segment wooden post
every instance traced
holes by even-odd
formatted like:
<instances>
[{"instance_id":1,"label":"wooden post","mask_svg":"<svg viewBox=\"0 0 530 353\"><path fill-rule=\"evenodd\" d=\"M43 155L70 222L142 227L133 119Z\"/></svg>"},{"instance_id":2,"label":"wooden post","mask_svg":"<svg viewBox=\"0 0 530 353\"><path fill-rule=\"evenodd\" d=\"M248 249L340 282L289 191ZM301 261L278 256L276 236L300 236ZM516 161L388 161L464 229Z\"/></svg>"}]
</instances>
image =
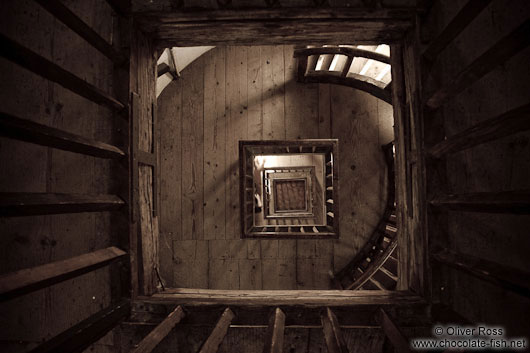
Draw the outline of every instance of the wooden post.
<instances>
[{"instance_id":1,"label":"wooden post","mask_svg":"<svg viewBox=\"0 0 530 353\"><path fill-rule=\"evenodd\" d=\"M165 320L163 321L142 340L138 345L131 353L148 353L154 350L154 349L169 333L181 320L185 315L185 314L181 306L177 306L177 308L169 314Z\"/></svg>"},{"instance_id":2,"label":"wooden post","mask_svg":"<svg viewBox=\"0 0 530 353\"><path fill-rule=\"evenodd\" d=\"M282 353L283 351L284 336L285 320L285 315L280 308L276 308L270 318L266 339L265 345L262 353Z\"/></svg>"},{"instance_id":3,"label":"wooden post","mask_svg":"<svg viewBox=\"0 0 530 353\"><path fill-rule=\"evenodd\" d=\"M381 326L386 336L391 342L395 349L396 353L412 353L412 350L410 348L409 342L401 331L398 326L396 326L387 313L382 309L380 310L381 318Z\"/></svg>"}]
</instances>

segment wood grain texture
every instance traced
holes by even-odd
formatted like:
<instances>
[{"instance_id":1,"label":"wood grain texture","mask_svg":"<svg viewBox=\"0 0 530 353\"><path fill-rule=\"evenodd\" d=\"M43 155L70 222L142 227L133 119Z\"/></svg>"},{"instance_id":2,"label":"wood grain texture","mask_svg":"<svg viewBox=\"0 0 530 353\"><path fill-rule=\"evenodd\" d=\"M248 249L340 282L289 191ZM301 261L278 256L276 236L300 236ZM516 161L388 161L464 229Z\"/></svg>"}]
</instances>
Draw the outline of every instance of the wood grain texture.
<instances>
[{"instance_id":1,"label":"wood grain texture","mask_svg":"<svg viewBox=\"0 0 530 353\"><path fill-rule=\"evenodd\" d=\"M159 118L167 128L162 131L161 169L162 173L162 214L161 225L165 239L173 238L173 259L166 261L161 271L172 278L176 286L187 287L200 284L199 288L236 289L329 289L329 271L345 264L370 235L383 212L386 174L379 142L389 143L383 131L391 131L392 121L390 108L383 109L387 104L354 89L323 84L306 84L296 82L297 61L293 56L294 46L286 46L217 47L200 58L183 71L180 79L170 84L159 98ZM339 138L339 157L346 179L355 176L356 181L345 186L355 192L357 186L364 182L363 190L342 198L340 220L350 217L339 240L253 240L240 240L239 181L236 177L238 173L238 143L240 139L331 138ZM202 177L195 175L197 193L202 192L203 202L195 202L195 214L203 212L202 224L195 223L195 229L203 228L204 239L193 244L190 231L193 218L191 205L183 203L189 178L193 161L189 141L195 144L194 153L202 159ZM194 86L201 98L195 104L199 112L194 112L182 98ZM200 76L201 83L190 86L190 81ZM370 204L369 209L361 207L366 202ZM188 126L185 133L181 126Z\"/></svg>"},{"instance_id":2,"label":"wood grain texture","mask_svg":"<svg viewBox=\"0 0 530 353\"><path fill-rule=\"evenodd\" d=\"M321 319L323 332L327 347L329 353L349 353L349 352L338 321L336 316L332 310L328 306L321 315Z\"/></svg>"}]
</instances>

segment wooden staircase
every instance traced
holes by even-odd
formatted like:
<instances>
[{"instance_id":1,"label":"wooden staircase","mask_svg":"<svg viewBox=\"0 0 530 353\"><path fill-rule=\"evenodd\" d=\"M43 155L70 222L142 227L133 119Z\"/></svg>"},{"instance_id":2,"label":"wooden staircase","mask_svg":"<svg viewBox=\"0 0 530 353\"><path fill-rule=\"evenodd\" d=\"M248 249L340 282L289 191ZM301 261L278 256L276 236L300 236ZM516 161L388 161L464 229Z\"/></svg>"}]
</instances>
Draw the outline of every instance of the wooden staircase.
<instances>
[{"instance_id":1,"label":"wooden staircase","mask_svg":"<svg viewBox=\"0 0 530 353\"><path fill-rule=\"evenodd\" d=\"M331 277L337 289L341 289L354 290L358 289L373 290L395 290L398 278L397 224L396 220L395 203L394 153L393 150L393 143L383 146L388 172L388 194L387 205L382 218L375 229L368 241L357 255L341 270Z\"/></svg>"},{"instance_id":2,"label":"wooden staircase","mask_svg":"<svg viewBox=\"0 0 530 353\"><path fill-rule=\"evenodd\" d=\"M295 50L294 57L298 59L298 67L297 78L298 82L311 83L329 83L347 86L364 91L391 104L391 80L389 51L388 46L383 45L368 47L342 45L338 46L309 47Z\"/></svg>"}]
</instances>

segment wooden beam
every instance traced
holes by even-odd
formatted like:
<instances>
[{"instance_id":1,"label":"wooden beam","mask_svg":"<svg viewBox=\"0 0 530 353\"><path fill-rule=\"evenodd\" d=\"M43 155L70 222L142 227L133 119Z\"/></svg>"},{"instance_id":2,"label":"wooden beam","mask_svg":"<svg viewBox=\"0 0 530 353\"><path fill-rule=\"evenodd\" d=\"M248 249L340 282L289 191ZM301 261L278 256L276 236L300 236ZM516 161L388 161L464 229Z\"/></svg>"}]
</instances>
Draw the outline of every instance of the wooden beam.
<instances>
[{"instance_id":1,"label":"wooden beam","mask_svg":"<svg viewBox=\"0 0 530 353\"><path fill-rule=\"evenodd\" d=\"M111 330L130 314L130 304L128 300L122 300L122 301L100 311L88 318L75 325L30 351L30 353L78 352L82 352L92 344L97 341Z\"/></svg>"},{"instance_id":2,"label":"wooden beam","mask_svg":"<svg viewBox=\"0 0 530 353\"><path fill-rule=\"evenodd\" d=\"M0 276L0 301L4 301L38 290L69 279L79 276L105 266L125 256L125 252L115 247L110 247L68 259L54 262L43 265L17 271Z\"/></svg>"},{"instance_id":3,"label":"wooden beam","mask_svg":"<svg viewBox=\"0 0 530 353\"><path fill-rule=\"evenodd\" d=\"M276 308L273 315L271 315L268 328L266 339L263 351L263 353L282 353L283 351L284 336L285 322L285 314L280 308Z\"/></svg>"},{"instance_id":4,"label":"wooden beam","mask_svg":"<svg viewBox=\"0 0 530 353\"><path fill-rule=\"evenodd\" d=\"M392 97L390 92L382 87L378 86L379 82L366 76L362 76L357 74L350 74L346 77L343 77L339 74L333 74L328 71L318 72L318 71L306 75L304 79L304 83L325 83L341 85L350 87L361 90L370 94L375 97L380 99L392 105Z\"/></svg>"},{"instance_id":5,"label":"wooden beam","mask_svg":"<svg viewBox=\"0 0 530 353\"><path fill-rule=\"evenodd\" d=\"M162 293L156 293L149 297L142 297L142 299L156 302L190 306L197 305L232 305L251 306L262 305L266 306L299 305L305 307L334 306L392 305L420 304L424 302L422 298L407 291L375 291L366 290L348 291L326 290L254 290L224 290L202 289L190 289L182 288L168 289Z\"/></svg>"},{"instance_id":6,"label":"wooden beam","mask_svg":"<svg viewBox=\"0 0 530 353\"><path fill-rule=\"evenodd\" d=\"M431 206L457 211L481 212L492 213L530 214L530 190L520 190L518 191L485 192L456 195L452 194L440 196L430 201Z\"/></svg>"},{"instance_id":7,"label":"wooden beam","mask_svg":"<svg viewBox=\"0 0 530 353\"><path fill-rule=\"evenodd\" d=\"M124 16L130 13L131 1L129 0L106 0L106 1L113 10L119 15Z\"/></svg>"},{"instance_id":8,"label":"wooden beam","mask_svg":"<svg viewBox=\"0 0 530 353\"><path fill-rule=\"evenodd\" d=\"M412 353L408 340L398 327L392 320L386 312L382 309L380 310L381 318L381 326L386 336L391 342L394 347L396 353L401 353Z\"/></svg>"},{"instance_id":9,"label":"wooden beam","mask_svg":"<svg viewBox=\"0 0 530 353\"><path fill-rule=\"evenodd\" d=\"M423 54L424 59L432 63L436 58L447 46L450 43L474 20L491 1L492 0L469 0L451 21L433 41L429 45L426 49Z\"/></svg>"},{"instance_id":10,"label":"wooden beam","mask_svg":"<svg viewBox=\"0 0 530 353\"><path fill-rule=\"evenodd\" d=\"M226 308L217 323L215 327L206 341L204 342L199 351L199 353L215 353L218 349L228 331L230 324L232 320L235 316L232 311L228 308Z\"/></svg>"},{"instance_id":11,"label":"wooden beam","mask_svg":"<svg viewBox=\"0 0 530 353\"><path fill-rule=\"evenodd\" d=\"M442 249L432 254L433 260L464 272L478 278L523 296L530 297L530 273L511 267L475 257L471 255L463 254L451 251L447 249Z\"/></svg>"},{"instance_id":12,"label":"wooden beam","mask_svg":"<svg viewBox=\"0 0 530 353\"><path fill-rule=\"evenodd\" d=\"M125 204L122 199L115 195L94 195L72 194L48 193L0 193L0 217L6 217L53 214L89 212L96 212L118 210Z\"/></svg>"},{"instance_id":13,"label":"wooden beam","mask_svg":"<svg viewBox=\"0 0 530 353\"><path fill-rule=\"evenodd\" d=\"M157 65L157 77L159 77L165 74L170 72L170 67L166 63L162 63Z\"/></svg>"},{"instance_id":14,"label":"wooden beam","mask_svg":"<svg viewBox=\"0 0 530 353\"><path fill-rule=\"evenodd\" d=\"M26 48L1 34L0 35L0 56L17 64L32 72L58 84L87 99L115 110L127 113L125 105L120 102L115 98L93 85L65 70L56 64Z\"/></svg>"},{"instance_id":15,"label":"wooden beam","mask_svg":"<svg viewBox=\"0 0 530 353\"><path fill-rule=\"evenodd\" d=\"M390 57L376 52L357 48L345 47L316 47L318 48L313 48L295 49L293 56L296 58L306 57L312 55L316 55L333 54L337 55L341 54L350 57L361 57L370 59L388 64L390 64Z\"/></svg>"},{"instance_id":16,"label":"wooden beam","mask_svg":"<svg viewBox=\"0 0 530 353\"><path fill-rule=\"evenodd\" d=\"M349 353L346 343L341 331L339 323L336 316L331 309L327 306L326 312L321 314L321 319L324 336L326 342L328 353Z\"/></svg>"},{"instance_id":17,"label":"wooden beam","mask_svg":"<svg viewBox=\"0 0 530 353\"><path fill-rule=\"evenodd\" d=\"M102 142L96 141L37 123L29 120L23 119L4 113L0 112L0 135L6 137L20 140L40 145L47 146L64 150L102 158L116 159L120 159L125 156L125 152L114 146Z\"/></svg>"},{"instance_id":18,"label":"wooden beam","mask_svg":"<svg viewBox=\"0 0 530 353\"><path fill-rule=\"evenodd\" d=\"M156 154L147 152L138 149L136 157L139 164L140 163L148 165L155 166L157 165L157 163Z\"/></svg>"},{"instance_id":19,"label":"wooden beam","mask_svg":"<svg viewBox=\"0 0 530 353\"><path fill-rule=\"evenodd\" d=\"M142 340L138 345L131 353L147 353L152 352L155 348L169 333L181 320L185 315L185 314L181 306L177 306L167 317L164 321L163 321Z\"/></svg>"},{"instance_id":20,"label":"wooden beam","mask_svg":"<svg viewBox=\"0 0 530 353\"><path fill-rule=\"evenodd\" d=\"M479 123L474 126L446 139L427 150L430 156L437 158L482 144L530 129L530 103L511 110L498 116Z\"/></svg>"},{"instance_id":21,"label":"wooden beam","mask_svg":"<svg viewBox=\"0 0 530 353\"><path fill-rule=\"evenodd\" d=\"M451 80L447 84L436 91L426 102L426 107L433 110L440 107L450 98L461 92L498 66L506 61L530 44L530 20L526 20L513 31L498 42L461 71Z\"/></svg>"},{"instance_id":22,"label":"wooden beam","mask_svg":"<svg viewBox=\"0 0 530 353\"><path fill-rule=\"evenodd\" d=\"M111 60L116 64L120 64L125 61L125 57L115 49L95 31L83 21L72 11L58 0L34 0L55 17L95 48Z\"/></svg>"}]
</instances>

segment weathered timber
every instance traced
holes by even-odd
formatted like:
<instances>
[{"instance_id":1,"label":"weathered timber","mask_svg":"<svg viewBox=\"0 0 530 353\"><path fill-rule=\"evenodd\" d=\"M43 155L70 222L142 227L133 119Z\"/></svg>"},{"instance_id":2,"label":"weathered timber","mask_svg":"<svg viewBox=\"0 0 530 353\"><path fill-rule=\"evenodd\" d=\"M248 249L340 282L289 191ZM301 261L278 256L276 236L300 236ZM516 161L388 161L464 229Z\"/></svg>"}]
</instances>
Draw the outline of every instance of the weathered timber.
<instances>
[{"instance_id":1,"label":"weathered timber","mask_svg":"<svg viewBox=\"0 0 530 353\"><path fill-rule=\"evenodd\" d=\"M433 41L429 45L423 53L423 57L428 61L433 62L436 58L447 46L450 43L474 20L491 1L492 0L469 0L460 10L457 14L451 21Z\"/></svg>"},{"instance_id":2,"label":"weathered timber","mask_svg":"<svg viewBox=\"0 0 530 353\"><path fill-rule=\"evenodd\" d=\"M204 342L199 351L199 353L215 353L218 349L223 340L226 335L229 328L231 322L234 317L233 312L228 308L226 308L217 323L215 327L206 341Z\"/></svg>"},{"instance_id":3,"label":"weathered timber","mask_svg":"<svg viewBox=\"0 0 530 353\"><path fill-rule=\"evenodd\" d=\"M456 195L452 194L439 196L430 201L430 205L450 210L459 211L495 213L530 214L530 190L514 190L516 191L486 192L463 194Z\"/></svg>"},{"instance_id":4,"label":"weathered timber","mask_svg":"<svg viewBox=\"0 0 530 353\"><path fill-rule=\"evenodd\" d=\"M326 83L346 86L358 89L368 93L375 97L380 99L392 105L392 99L391 94L388 90L384 90L384 86L380 86L379 82L368 77L349 73L346 77L342 77L340 71L337 75L327 71L319 72L312 72L306 75L303 82L310 83Z\"/></svg>"},{"instance_id":5,"label":"weathered timber","mask_svg":"<svg viewBox=\"0 0 530 353\"><path fill-rule=\"evenodd\" d=\"M179 289L167 289L162 293L157 293L150 297L142 297L142 300L164 303L172 303L177 305L184 304L188 306L199 305L224 305L263 306L298 305L307 307L322 306L342 306L404 304L419 304L423 302L422 298L407 291L379 291L375 293L371 291L366 291L304 290L222 290L177 288Z\"/></svg>"},{"instance_id":6,"label":"weathered timber","mask_svg":"<svg viewBox=\"0 0 530 353\"><path fill-rule=\"evenodd\" d=\"M0 193L0 217L6 217L53 214L108 211L117 210L124 206L124 201L116 195L109 195L103 194L99 195L71 194L49 193L13 193L8 192L4 193Z\"/></svg>"},{"instance_id":7,"label":"weathered timber","mask_svg":"<svg viewBox=\"0 0 530 353\"><path fill-rule=\"evenodd\" d=\"M0 276L0 301L4 301L38 290L92 271L107 265L125 256L125 252L115 247L110 247L68 259L54 262L31 268L20 270Z\"/></svg>"},{"instance_id":8,"label":"weathered timber","mask_svg":"<svg viewBox=\"0 0 530 353\"><path fill-rule=\"evenodd\" d=\"M477 81L492 70L506 61L530 44L530 20L526 20L513 31L498 42L461 71L445 85L440 88L426 100L426 107L433 110L438 108L444 104L447 100L456 95Z\"/></svg>"},{"instance_id":9,"label":"weathered timber","mask_svg":"<svg viewBox=\"0 0 530 353\"><path fill-rule=\"evenodd\" d=\"M338 321L336 316L332 310L328 306L325 312L321 314L321 320L323 332L327 347L328 353L347 353L349 352Z\"/></svg>"},{"instance_id":10,"label":"weathered timber","mask_svg":"<svg viewBox=\"0 0 530 353\"><path fill-rule=\"evenodd\" d=\"M432 254L433 260L459 270L476 277L523 296L530 297L530 273L528 272L472 256L451 251L447 249L442 249Z\"/></svg>"},{"instance_id":11,"label":"weathered timber","mask_svg":"<svg viewBox=\"0 0 530 353\"><path fill-rule=\"evenodd\" d=\"M32 72L58 84L87 99L115 110L126 112L125 105L120 102L109 94L71 73L65 70L56 64L30 50L1 34L0 35L0 55Z\"/></svg>"},{"instance_id":12,"label":"weathered timber","mask_svg":"<svg viewBox=\"0 0 530 353\"><path fill-rule=\"evenodd\" d=\"M474 126L444 140L435 145L428 150L429 155L436 158L463 150L498 139L530 129L530 104L527 104L511 110L498 116L479 123Z\"/></svg>"},{"instance_id":13,"label":"weathered timber","mask_svg":"<svg viewBox=\"0 0 530 353\"><path fill-rule=\"evenodd\" d=\"M130 314L130 302L127 300L123 300L118 303L114 304L107 308L100 311L88 318L75 325L30 351L30 353L43 353L66 352L82 352L92 344L97 341L111 330Z\"/></svg>"},{"instance_id":14,"label":"weathered timber","mask_svg":"<svg viewBox=\"0 0 530 353\"><path fill-rule=\"evenodd\" d=\"M407 9L362 9L340 8L331 9L317 8L301 8L288 10L272 8L254 8L250 9L187 11L168 11L137 13L134 16L143 30L151 34L157 42L158 47L166 47L178 44L180 46L232 44L236 45L277 44L348 42L355 36L357 43L375 44L389 42L400 38L410 26L414 11ZM210 31L213 26L217 31Z\"/></svg>"},{"instance_id":15,"label":"weathered timber","mask_svg":"<svg viewBox=\"0 0 530 353\"><path fill-rule=\"evenodd\" d=\"M125 57L115 49L95 31L83 21L67 7L58 0L34 0L40 5L82 38L99 51L115 63L120 65L125 59Z\"/></svg>"},{"instance_id":16,"label":"weathered timber","mask_svg":"<svg viewBox=\"0 0 530 353\"><path fill-rule=\"evenodd\" d=\"M282 353L283 351L285 320L286 318L284 312L279 308L275 308L273 315L271 315L264 347L263 353Z\"/></svg>"},{"instance_id":17,"label":"weathered timber","mask_svg":"<svg viewBox=\"0 0 530 353\"><path fill-rule=\"evenodd\" d=\"M341 55L339 54L345 55L349 57L362 57L382 62L390 65L390 57L376 52L357 48L345 47L319 47L315 48L296 49L294 52L294 58L303 58L312 55L322 55L326 54Z\"/></svg>"},{"instance_id":18,"label":"weathered timber","mask_svg":"<svg viewBox=\"0 0 530 353\"><path fill-rule=\"evenodd\" d=\"M163 321L142 340L138 345L131 353L148 353L153 351L154 349L169 333L181 320L185 315L185 314L181 306L177 306L167 317L164 321Z\"/></svg>"},{"instance_id":19,"label":"weathered timber","mask_svg":"<svg viewBox=\"0 0 530 353\"><path fill-rule=\"evenodd\" d=\"M426 302L410 304L398 303L364 305L336 306L331 307L342 327L379 327L378 314L380 308L391 310L395 313L398 324L404 327L416 326L430 323L430 318L426 313L428 307ZM156 326L166 318L168 313L175 309L175 304L153 300L147 297L142 297L135 301L129 323L134 324ZM253 326L268 327L272 313L278 306L270 305L229 305L235 316L230 326ZM286 318L285 323L286 327L308 326L321 328L321 320L322 306L309 307L309 306L288 305L280 307ZM178 325L211 327L215 326L215 321L212 321L212 317L219 317L226 308L224 304L208 305L192 305L185 305L186 316Z\"/></svg>"},{"instance_id":20,"label":"weathered timber","mask_svg":"<svg viewBox=\"0 0 530 353\"><path fill-rule=\"evenodd\" d=\"M381 326L386 336L390 341L394 347L395 352L399 353L406 352L413 352L410 348L409 342L400 329L383 309L380 310L381 318Z\"/></svg>"},{"instance_id":21,"label":"weathered timber","mask_svg":"<svg viewBox=\"0 0 530 353\"><path fill-rule=\"evenodd\" d=\"M37 123L0 112L0 136L3 136L28 142L40 145L52 147L64 150L93 156L102 158L119 159L125 156L125 152L114 146L102 142L96 141Z\"/></svg>"}]
</instances>

